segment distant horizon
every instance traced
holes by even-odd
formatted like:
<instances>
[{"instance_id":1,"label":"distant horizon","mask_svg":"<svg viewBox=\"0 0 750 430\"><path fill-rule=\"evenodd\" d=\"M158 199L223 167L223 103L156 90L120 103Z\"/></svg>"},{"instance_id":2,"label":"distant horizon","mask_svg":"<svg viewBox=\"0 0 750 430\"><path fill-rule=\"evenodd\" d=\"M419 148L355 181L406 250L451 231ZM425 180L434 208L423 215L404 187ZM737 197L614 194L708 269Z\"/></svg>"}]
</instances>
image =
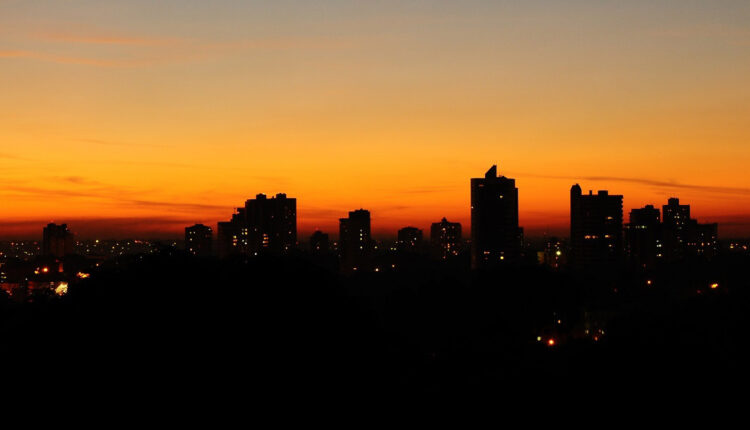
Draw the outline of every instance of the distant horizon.
<instances>
[{"instance_id":1,"label":"distant horizon","mask_svg":"<svg viewBox=\"0 0 750 430\"><path fill-rule=\"evenodd\" d=\"M37 235L41 240L41 229L49 223L66 224L78 240L115 240L134 239L179 240L184 238L184 228L196 224L203 224L212 228L216 234L217 223L229 220L239 204L223 218L212 220L194 220L179 218L65 218L44 220L38 219L7 221L0 221L0 240L34 240ZM688 201L680 199L681 203L690 205L692 216L702 223L719 223L719 239L742 239L750 237L750 222L744 222L744 217L700 217L700 208L696 208ZM416 227L424 231L427 239L432 222L439 222L444 216L436 216L433 220L400 224L396 227L378 224L378 214L371 211L373 236L377 240L395 240L398 230L405 227ZM342 211L340 216L331 218L330 222L321 226L312 227L305 221L304 210L299 209L302 202L299 197L287 193L288 198L296 198L298 203L297 220L299 239L307 239L315 230L320 230L334 238L338 237L338 219L347 215L348 211ZM520 225L524 230L525 237L533 239L541 239L545 237L568 237L570 232L569 211L564 214L555 214L558 219L565 216L567 223L546 226L525 227L522 217ZM446 217L449 221L461 223L464 231L464 239L470 239L470 225L467 207L467 215L463 217ZM680 196L670 196L662 202L653 202L630 208L623 207L623 222L627 223L630 210L651 204L660 210L667 202L668 198ZM257 193L247 198L253 198L258 194L274 195L277 193ZM603 189L614 195L618 192L607 189ZM585 195L590 190L583 186ZM591 191L595 193L601 190L592 188ZM519 211L523 215L524 211L521 207ZM366 205L360 208L369 209ZM518 192L522 196L523 190ZM355 210L361 207L349 209Z\"/></svg>"}]
</instances>

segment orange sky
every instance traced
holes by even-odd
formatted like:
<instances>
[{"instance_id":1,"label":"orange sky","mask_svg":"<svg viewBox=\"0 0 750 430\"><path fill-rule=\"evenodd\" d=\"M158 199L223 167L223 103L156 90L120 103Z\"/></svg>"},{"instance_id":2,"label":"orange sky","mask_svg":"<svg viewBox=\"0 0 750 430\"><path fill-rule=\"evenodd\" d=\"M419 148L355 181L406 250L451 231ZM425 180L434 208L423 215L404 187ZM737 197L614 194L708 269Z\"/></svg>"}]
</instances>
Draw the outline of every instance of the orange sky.
<instances>
[{"instance_id":1,"label":"orange sky","mask_svg":"<svg viewBox=\"0 0 750 430\"><path fill-rule=\"evenodd\" d=\"M744 1L573 2L388 2L367 3L278 1L269 6L230 1L203 2L188 0L159 2L0 1L0 238L41 236L41 223L66 222L82 236L176 235L188 224L229 219L234 208L256 194L284 192L298 199L298 224L303 235L316 227L336 233L338 218L361 206L372 211L374 233L386 237L407 224L423 228L445 216L469 226L469 181L497 163L500 172L518 180L521 222L529 235L565 232L568 221L568 190L577 181L586 189L606 189L625 196L625 211L648 204L663 205L670 196L679 196L701 221L718 221L721 235L750 235L750 7Z\"/></svg>"}]
</instances>

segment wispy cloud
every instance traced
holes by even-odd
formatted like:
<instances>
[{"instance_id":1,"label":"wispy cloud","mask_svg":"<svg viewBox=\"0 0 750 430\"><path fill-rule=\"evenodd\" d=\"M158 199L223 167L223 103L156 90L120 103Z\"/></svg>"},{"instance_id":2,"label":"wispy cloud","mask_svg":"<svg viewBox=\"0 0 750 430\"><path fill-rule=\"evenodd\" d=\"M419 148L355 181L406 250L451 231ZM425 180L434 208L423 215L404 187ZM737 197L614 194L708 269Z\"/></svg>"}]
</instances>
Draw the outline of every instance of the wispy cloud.
<instances>
[{"instance_id":1,"label":"wispy cloud","mask_svg":"<svg viewBox=\"0 0 750 430\"><path fill-rule=\"evenodd\" d=\"M33 35L34 39L48 42L63 43L95 44L110 45L143 46L147 47L176 45L182 42L178 39L151 38L145 37L138 37L110 34L92 33L86 34L67 32L46 32Z\"/></svg>"},{"instance_id":2,"label":"wispy cloud","mask_svg":"<svg viewBox=\"0 0 750 430\"><path fill-rule=\"evenodd\" d=\"M611 176L560 176L516 172L512 174L518 177L530 177L546 179L566 180L575 181L610 182L632 183L670 190L678 189L691 190L701 192L740 195L746 196L750 194L750 188L703 185L683 183L672 181L667 181L644 178L623 177Z\"/></svg>"},{"instance_id":3,"label":"wispy cloud","mask_svg":"<svg viewBox=\"0 0 750 430\"><path fill-rule=\"evenodd\" d=\"M0 58L11 59L29 59L49 62L63 64L74 64L101 67L134 67L147 65L155 63L152 59L108 59L74 56L63 55L39 51L23 50L0 50Z\"/></svg>"},{"instance_id":4,"label":"wispy cloud","mask_svg":"<svg viewBox=\"0 0 750 430\"><path fill-rule=\"evenodd\" d=\"M70 184L72 188L49 187L49 188L8 183L3 184L0 194L6 198L36 200L40 198L72 198L96 200L106 204L114 205L121 208L153 208L171 212L188 213L212 211L222 211L231 212L231 208L223 205L148 199L142 198L149 192L104 184L95 180L76 176L68 176L57 180Z\"/></svg>"},{"instance_id":5,"label":"wispy cloud","mask_svg":"<svg viewBox=\"0 0 750 430\"><path fill-rule=\"evenodd\" d=\"M405 189L400 191L400 193L407 194L412 194L416 195L421 194L431 194L443 192L456 189L459 186L455 185L447 185L445 186L432 186L413 188Z\"/></svg>"},{"instance_id":6,"label":"wispy cloud","mask_svg":"<svg viewBox=\"0 0 750 430\"><path fill-rule=\"evenodd\" d=\"M154 147L163 148L170 147L167 145L156 144L142 143L137 143L116 141L104 140L100 139L84 138L77 138L73 140L82 142L105 146L112 146L135 147Z\"/></svg>"},{"instance_id":7,"label":"wispy cloud","mask_svg":"<svg viewBox=\"0 0 750 430\"><path fill-rule=\"evenodd\" d=\"M82 185L99 185L100 183L83 177L75 176L67 176L69 177L65 177L61 178L61 180L75 184Z\"/></svg>"},{"instance_id":8,"label":"wispy cloud","mask_svg":"<svg viewBox=\"0 0 750 430\"><path fill-rule=\"evenodd\" d=\"M81 31L55 31L31 34L30 38L38 47L31 49L10 49L0 50L0 58L11 59L27 59L64 64L71 64L110 68L133 68L183 62L200 61L213 58L247 52L335 49L349 47L353 42L339 38L321 37L292 38L288 37L274 38L263 38L208 42L185 38L158 38L143 36L111 33L97 29L88 29ZM80 51L87 45L95 45L99 47L94 51ZM76 52L90 52L86 54L69 54L70 48L76 49Z\"/></svg>"},{"instance_id":9,"label":"wispy cloud","mask_svg":"<svg viewBox=\"0 0 750 430\"><path fill-rule=\"evenodd\" d=\"M0 159L7 159L20 160L24 158L12 154L4 153L0 153Z\"/></svg>"}]
</instances>

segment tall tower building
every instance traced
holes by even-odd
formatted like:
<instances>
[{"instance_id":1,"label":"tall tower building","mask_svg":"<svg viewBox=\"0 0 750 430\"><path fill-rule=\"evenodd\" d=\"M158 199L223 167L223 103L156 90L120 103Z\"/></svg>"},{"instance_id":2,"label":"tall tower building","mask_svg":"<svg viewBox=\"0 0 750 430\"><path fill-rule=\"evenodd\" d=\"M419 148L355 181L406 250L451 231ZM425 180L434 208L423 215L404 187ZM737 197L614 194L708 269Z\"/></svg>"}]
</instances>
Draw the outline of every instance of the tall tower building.
<instances>
[{"instance_id":1,"label":"tall tower building","mask_svg":"<svg viewBox=\"0 0 750 430\"><path fill-rule=\"evenodd\" d=\"M57 258L61 258L72 253L73 251L73 235L68 229L67 224L58 225L50 222L43 230L42 254L45 256L52 256Z\"/></svg>"},{"instance_id":2,"label":"tall tower building","mask_svg":"<svg viewBox=\"0 0 750 430\"><path fill-rule=\"evenodd\" d=\"M648 205L642 208L630 210L629 223L625 229L625 234L627 255L630 261L636 265L645 267L652 266L663 257L663 246L661 236L660 210L652 205Z\"/></svg>"},{"instance_id":3,"label":"tall tower building","mask_svg":"<svg viewBox=\"0 0 750 430\"><path fill-rule=\"evenodd\" d=\"M281 193L269 199L263 194L258 194L255 199L247 200L245 206L246 220L248 228L248 239L251 252L266 252L276 255L287 253L295 248L297 240L296 215L296 198L287 198L286 194Z\"/></svg>"},{"instance_id":4,"label":"tall tower building","mask_svg":"<svg viewBox=\"0 0 750 430\"><path fill-rule=\"evenodd\" d=\"M263 194L258 194L255 199L247 200L244 207L238 208L230 221L218 223L218 253L221 258L233 254L245 254L254 255L263 254L280 255L285 254L296 248L297 240L296 209L296 198L287 198L286 194L278 194L274 197L268 198Z\"/></svg>"},{"instance_id":5,"label":"tall tower building","mask_svg":"<svg viewBox=\"0 0 750 430\"><path fill-rule=\"evenodd\" d=\"M344 272L359 271L369 270L372 262L372 250L371 227L370 212L363 209L353 211L349 212L348 218L341 218L339 228L339 248L341 259L341 267Z\"/></svg>"},{"instance_id":6,"label":"tall tower building","mask_svg":"<svg viewBox=\"0 0 750 430\"><path fill-rule=\"evenodd\" d=\"M610 195L606 190L593 194L590 190L588 195L583 195L579 185L575 184L571 189L571 261L577 268L588 267L599 267L603 265L615 263L621 258L623 245L622 237L623 221L623 195Z\"/></svg>"},{"instance_id":7,"label":"tall tower building","mask_svg":"<svg viewBox=\"0 0 750 430\"><path fill-rule=\"evenodd\" d=\"M515 185L515 180L501 176L497 177L497 168L494 164L486 173L484 178L471 178L471 253L472 269L485 268L494 266L503 262L517 260L520 254L521 240L518 219L518 190Z\"/></svg>"},{"instance_id":8,"label":"tall tower building","mask_svg":"<svg viewBox=\"0 0 750 430\"><path fill-rule=\"evenodd\" d=\"M685 257L689 240L690 220L690 205L681 205L679 198L668 198L668 204L662 207L663 217L664 241L665 251L667 259L672 260L680 259Z\"/></svg>"},{"instance_id":9,"label":"tall tower building","mask_svg":"<svg viewBox=\"0 0 750 430\"><path fill-rule=\"evenodd\" d=\"M460 223L455 223L449 222L445 217L438 223L432 223L430 239L432 249L435 256L440 259L445 260L453 256L458 255L462 247L462 228Z\"/></svg>"},{"instance_id":10,"label":"tall tower building","mask_svg":"<svg viewBox=\"0 0 750 430\"><path fill-rule=\"evenodd\" d=\"M670 198L667 205L663 205L663 235L666 260L677 260L685 258L698 256L711 257L718 252L718 224L701 224L696 220L691 218L690 205L682 205L678 198Z\"/></svg>"},{"instance_id":11,"label":"tall tower building","mask_svg":"<svg viewBox=\"0 0 750 430\"><path fill-rule=\"evenodd\" d=\"M185 228L185 248L187 252L193 255L203 257L208 257L212 255L213 239L213 232L211 228L202 224L197 224Z\"/></svg>"}]
</instances>

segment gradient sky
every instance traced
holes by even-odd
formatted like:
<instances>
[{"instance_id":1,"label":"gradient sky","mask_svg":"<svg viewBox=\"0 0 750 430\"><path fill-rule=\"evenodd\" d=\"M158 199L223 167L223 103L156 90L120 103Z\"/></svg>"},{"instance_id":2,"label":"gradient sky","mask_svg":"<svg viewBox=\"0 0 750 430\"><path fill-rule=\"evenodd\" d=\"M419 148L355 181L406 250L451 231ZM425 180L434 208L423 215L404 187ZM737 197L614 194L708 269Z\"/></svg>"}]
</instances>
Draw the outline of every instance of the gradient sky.
<instances>
[{"instance_id":1,"label":"gradient sky","mask_svg":"<svg viewBox=\"0 0 750 430\"><path fill-rule=\"evenodd\" d=\"M234 208L256 194L284 192L298 199L298 222L302 235L318 228L337 233L337 219L362 206L372 212L375 235L388 236L407 224L423 228L444 216L469 226L469 181L497 163L500 172L518 180L521 222L529 235L564 232L568 226L569 190L572 183L625 195L625 211L648 204L663 205L670 196L679 196L700 220L720 222L720 235L750 235L750 2L744 0L389 1L203 1L191 0L66 1L0 0L0 238L41 236L41 223L66 222L81 236L175 236L188 224L229 219Z\"/></svg>"}]
</instances>

